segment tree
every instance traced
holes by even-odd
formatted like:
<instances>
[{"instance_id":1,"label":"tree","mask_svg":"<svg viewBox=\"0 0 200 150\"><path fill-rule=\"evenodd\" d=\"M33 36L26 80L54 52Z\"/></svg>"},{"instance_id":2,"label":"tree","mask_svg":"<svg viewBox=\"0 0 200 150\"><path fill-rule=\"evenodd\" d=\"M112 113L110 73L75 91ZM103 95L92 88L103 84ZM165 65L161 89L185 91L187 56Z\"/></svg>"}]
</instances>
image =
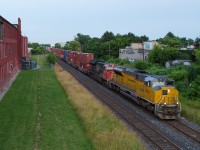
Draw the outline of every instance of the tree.
<instances>
[{"instance_id":1,"label":"tree","mask_svg":"<svg viewBox=\"0 0 200 150\"><path fill-rule=\"evenodd\" d=\"M61 48L61 44L59 43L55 43L55 48Z\"/></svg>"},{"instance_id":2,"label":"tree","mask_svg":"<svg viewBox=\"0 0 200 150\"><path fill-rule=\"evenodd\" d=\"M135 62L134 63L134 67L138 69L143 70L147 69L149 67L149 63L147 61L143 61L139 60Z\"/></svg>"},{"instance_id":3,"label":"tree","mask_svg":"<svg viewBox=\"0 0 200 150\"><path fill-rule=\"evenodd\" d=\"M195 57L197 61L200 61L200 49L195 49L194 52Z\"/></svg>"},{"instance_id":4,"label":"tree","mask_svg":"<svg viewBox=\"0 0 200 150\"><path fill-rule=\"evenodd\" d=\"M175 38L174 34L172 32L168 32L165 37L166 38Z\"/></svg>"},{"instance_id":5,"label":"tree","mask_svg":"<svg viewBox=\"0 0 200 150\"><path fill-rule=\"evenodd\" d=\"M194 42L195 41L189 38L190 39L186 39L186 37L181 38L177 36L175 36L172 32L168 32L166 36L163 38L158 39L158 43L159 42L164 45L170 47L177 47L175 48L187 47L188 45L192 45Z\"/></svg>"},{"instance_id":6,"label":"tree","mask_svg":"<svg viewBox=\"0 0 200 150\"><path fill-rule=\"evenodd\" d=\"M173 60L177 58L178 53L178 49L176 48L167 47L163 48L159 46L155 46L152 51L148 54L148 60L153 63L163 64L164 65L166 61L171 60Z\"/></svg>"},{"instance_id":7,"label":"tree","mask_svg":"<svg viewBox=\"0 0 200 150\"><path fill-rule=\"evenodd\" d=\"M200 76L199 74L195 80L194 80L189 88L189 94L191 98L195 98L200 97L200 91L199 93L200 89L200 85L199 87L200 83Z\"/></svg>"},{"instance_id":8,"label":"tree","mask_svg":"<svg viewBox=\"0 0 200 150\"><path fill-rule=\"evenodd\" d=\"M95 58L97 58L101 55L100 48L101 44L101 40L99 38L93 37L95 38L91 38L87 43L85 46L87 46L87 49L85 49L85 52L92 53L94 54Z\"/></svg>"},{"instance_id":9,"label":"tree","mask_svg":"<svg viewBox=\"0 0 200 150\"><path fill-rule=\"evenodd\" d=\"M190 39L186 39L186 37L183 38L180 38L181 41L183 46L186 47L192 45L194 42L195 41L189 38Z\"/></svg>"},{"instance_id":10,"label":"tree","mask_svg":"<svg viewBox=\"0 0 200 150\"><path fill-rule=\"evenodd\" d=\"M114 39L115 37L113 33L111 32L106 31L102 36L101 38L102 42L106 42Z\"/></svg>"},{"instance_id":11,"label":"tree","mask_svg":"<svg viewBox=\"0 0 200 150\"><path fill-rule=\"evenodd\" d=\"M77 41L70 41L65 43L67 44L64 46L64 49L72 50L76 51L80 51L80 46L81 46L79 42Z\"/></svg>"},{"instance_id":12,"label":"tree","mask_svg":"<svg viewBox=\"0 0 200 150\"><path fill-rule=\"evenodd\" d=\"M144 35L139 38L141 38L141 42L144 42L149 40L149 38L145 35Z\"/></svg>"},{"instance_id":13,"label":"tree","mask_svg":"<svg viewBox=\"0 0 200 150\"><path fill-rule=\"evenodd\" d=\"M30 43L27 45L31 48L35 49L40 46L39 43Z\"/></svg>"},{"instance_id":14,"label":"tree","mask_svg":"<svg viewBox=\"0 0 200 150\"><path fill-rule=\"evenodd\" d=\"M31 43L33 44L29 43L29 47L32 48L31 51L33 55L37 55L42 54L45 52L44 47L43 47L37 43Z\"/></svg>"},{"instance_id":15,"label":"tree","mask_svg":"<svg viewBox=\"0 0 200 150\"><path fill-rule=\"evenodd\" d=\"M47 61L52 64L55 64L56 59L55 55L54 55L51 53L50 52L47 56Z\"/></svg>"},{"instance_id":16,"label":"tree","mask_svg":"<svg viewBox=\"0 0 200 150\"><path fill-rule=\"evenodd\" d=\"M199 48L200 42L200 37L197 37L195 40L194 44L195 48Z\"/></svg>"},{"instance_id":17,"label":"tree","mask_svg":"<svg viewBox=\"0 0 200 150\"><path fill-rule=\"evenodd\" d=\"M169 47L174 47L179 48L183 46L183 43L182 43L180 38L176 37L172 38L170 37L166 37L162 39L160 39L160 43Z\"/></svg>"},{"instance_id":18,"label":"tree","mask_svg":"<svg viewBox=\"0 0 200 150\"><path fill-rule=\"evenodd\" d=\"M85 35L78 33L74 40L79 42L81 46L81 51L85 52L84 51L86 50L86 46L84 45L92 38L88 35Z\"/></svg>"}]
</instances>

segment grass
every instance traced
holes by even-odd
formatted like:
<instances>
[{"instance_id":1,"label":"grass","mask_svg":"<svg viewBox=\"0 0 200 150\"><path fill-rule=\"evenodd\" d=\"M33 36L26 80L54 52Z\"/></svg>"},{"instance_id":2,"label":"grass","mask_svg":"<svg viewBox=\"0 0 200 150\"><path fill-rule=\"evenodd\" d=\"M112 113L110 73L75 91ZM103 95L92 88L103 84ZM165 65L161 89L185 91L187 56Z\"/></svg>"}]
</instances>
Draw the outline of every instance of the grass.
<instances>
[{"instance_id":1,"label":"grass","mask_svg":"<svg viewBox=\"0 0 200 150\"><path fill-rule=\"evenodd\" d=\"M133 149L145 149L144 147L138 139L136 135L135 135L131 132L117 119L113 115L108 109L99 102L98 102L94 96L89 93L86 89L75 80L73 76L60 67L60 66L56 65L55 67L55 71L57 75L57 77L63 87L68 94L70 103L73 105L80 116L81 119L85 125L89 135L92 140L94 144L95 149L100 150L106 150L104 149L113 150L119 150L124 149L128 150Z\"/></svg>"},{"instance_id":2,"label":"grass","mask_svg":"<svg viewBox=\"0 0 200 150\"><path fill-rule=\"evenodd\" d=\"M180 96L182 108L182 116L195 123L199 125L200 125L200 102L198 101L192 101L185 99L187 98L181 97Z\"/></svg>"},{"instance_id":3,"label":"grass","mask_svg":"<svg viewBox=\"0 0 200 150\"><path fill-rule=\"evenodd\" d=\"M43 149L53 150L58 149L81 150L85 149L87 150L94 149L93 144L87 133L87 131L79 117L72 106L69 103L68 97L63 89L58 82L54 73L47 65L44 60L44 56L37 56L38 61L42 69L31 71L21 71L17 78L13 84L0 103L0 150L17 150L32 149L36 150Z\"/></svg>"}]
</instances>

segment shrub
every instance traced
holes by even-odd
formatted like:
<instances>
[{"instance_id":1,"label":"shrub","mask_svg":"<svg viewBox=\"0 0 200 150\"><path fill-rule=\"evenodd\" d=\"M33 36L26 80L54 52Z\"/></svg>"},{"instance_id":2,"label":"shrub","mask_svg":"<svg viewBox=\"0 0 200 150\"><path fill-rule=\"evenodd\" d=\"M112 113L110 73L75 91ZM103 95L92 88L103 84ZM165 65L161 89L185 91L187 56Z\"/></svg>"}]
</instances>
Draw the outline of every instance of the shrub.
<instances>
[{"instance_id":1,"label":"shrub","mask_svg":"<svg viewBox=\"0 0 200 150\"><path fill-rule=\"evenodd\" d=\"M148 62L139 60L139 61L134 62L134 68L141 69L139 70L144 70L148 68L150 65Z\"/></svg>"},{"instance_id":2,"label":"shrub","mask_svg":"<svg viewBox=\"0 0 200 150\"><path fill-rule=\"evenodd\" d=\"M54 55L50 53L47 55L47 61L52 64L55 64L56 59L55 55Z\"/></svg>"},{"instance_id":3,"label":"shrub","mask_svg":"<svg viewBox=\"0 0 200 150\"><path fill-rule=\"evenodd\" d=\"M44 53L45 51L43 47L37 47L31 50L31 51L33 55L39 55Z\"/></svg>"},{"instance_id":4,"label":"shrub","mask_svg":"<svg viewBox=\"0 0 200 150\"><path fill-rule=\"evenodd\" d=\"M177 58L178 50L175 48L167 47L163 48L158 46L155 46L153 50L148 54L148 60L153 63L158 63L164 65L166 61L171 60L173 60Z\"/></svg>"},{"instance_id":5,"label":"shrub","mask_svg":"<svg viewBox=\"0 0 200 150\"><path fill-rule=\"evenodd\" d=\"M200 85L199 87L200 83L200 76L199 74L195 80L194 80L189 88L189 95L191 98L195 98L200 97L200 91L199 93L200 89Z\"/></svg>"}]
</instances>

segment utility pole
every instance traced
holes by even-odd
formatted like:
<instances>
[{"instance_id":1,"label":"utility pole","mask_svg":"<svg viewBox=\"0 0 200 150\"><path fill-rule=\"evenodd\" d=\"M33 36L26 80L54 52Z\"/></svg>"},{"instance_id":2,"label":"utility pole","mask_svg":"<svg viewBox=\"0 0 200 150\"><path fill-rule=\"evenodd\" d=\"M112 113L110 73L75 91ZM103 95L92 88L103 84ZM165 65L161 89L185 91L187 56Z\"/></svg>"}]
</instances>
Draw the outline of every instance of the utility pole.
<instances>
[{"instance_id":1,"label":"utility pole","mask_svg":"<svg viewBox=\"0 0 200 150\"><path fill-rule=\"evenodd\" d=\"M109 44L109 60L110 58L110 42Z\"/></svg>"},{"instance_id":2,"label":"utility pole","mask_svg":"<svg viewBox=\"0 0 200 150\"><path fill-rule=\"evenodd\" d=\"M144 43L142 39L142 45L143 57L143 61L145 61L144 54Z\"/></svg>"}]
</instances>

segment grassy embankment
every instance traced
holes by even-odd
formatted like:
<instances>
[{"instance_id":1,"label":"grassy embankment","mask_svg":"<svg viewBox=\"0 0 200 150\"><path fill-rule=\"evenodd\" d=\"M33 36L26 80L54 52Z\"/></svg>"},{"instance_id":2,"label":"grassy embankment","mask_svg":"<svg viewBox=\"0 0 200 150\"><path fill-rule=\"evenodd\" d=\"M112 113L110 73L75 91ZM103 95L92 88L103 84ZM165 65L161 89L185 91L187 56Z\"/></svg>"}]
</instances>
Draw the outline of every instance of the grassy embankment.
<instances>
[{"instance_id":1,"label":"grassy embankment","mask_svg":"<svg viewBox=\"0 0 200 150\"><path fill-rule=\"evenodd\" d=\"M49 67L45 62L43 56L37 58L37 59L41 67L39 70L27 71L21 71L17 78L14 82L9 90L0 103L0 150L21 150L30 149L37 150L41 149L48 150L52 149L53 150L67 149L72 150L84 149L86 150L95 149L87 133L85 128L76 112L75 112L73 107L69 104L69 100L65 93L63 89L56 78L55 73Z\"/></svg>"},{"instance_id":2,"label":"grassy embankment","mask_svg":"<svg viewBox=\"0 0 200 150\"><path fill-rule=\"evenodd\" d=\"M92 95L83 87L75 80L73 76L61 68L61 67L57 65L55 66L55 70L58 79L68 95L70 101L77 111L86 127L91 139L93 140L94 145L96 149L104 150L105 149L113 150L120 149L144 149L144 148L136 137L129 131L124 126L120 121L116 119L113 115L108 109L95 99L96 98Z\"/></svg>"},{"instance_id":3,"label":"grassy embankment","mask_svg":"<svg viewBox=\"0 0 200 150\"><path fill-rule=\"evenodd\" d=\"M195 123L199 125L200 125L200 102L198 101L191 101L181 96L180 98L182 106L182 116Z\"/></svg>"}]
</instances>

